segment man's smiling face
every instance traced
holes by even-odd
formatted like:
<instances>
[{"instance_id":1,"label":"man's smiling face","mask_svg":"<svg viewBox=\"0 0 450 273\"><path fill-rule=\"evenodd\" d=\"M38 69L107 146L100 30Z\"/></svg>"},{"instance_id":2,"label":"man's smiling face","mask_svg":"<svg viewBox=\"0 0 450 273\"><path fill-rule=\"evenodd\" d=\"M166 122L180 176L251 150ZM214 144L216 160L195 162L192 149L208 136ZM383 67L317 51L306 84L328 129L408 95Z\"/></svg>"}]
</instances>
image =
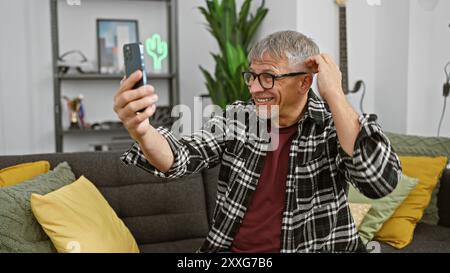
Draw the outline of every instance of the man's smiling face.
<instances>
[{"instance_id":1,"label":"man's smiling face","mask_svg":"<svg viewBox=\"0 0 450 273\"><path fill-rule=\"evenodd\" d=\"M295 115L299 116L303 109L299 109L304 101L310 86L305 85L305 79L309 77L311 79L306 84L312 82L312 76L308 74L307 75L290 77L275 79L273 87L269 89L264 88L256 78L249 86L249 90L258 109L258 115L262 118L274 118L278 116L280 120L280 124L291 123L290 120L297 117L292 117ZM298 65L290 65L287 58L276 60L266 53L261 60L254 60L251 62L250 71L257 74L266 73L274 75L305 71L304 64ZM270 77L265 77L261 74L261 81L271 81Z\"/></svg>"}]
</instances>

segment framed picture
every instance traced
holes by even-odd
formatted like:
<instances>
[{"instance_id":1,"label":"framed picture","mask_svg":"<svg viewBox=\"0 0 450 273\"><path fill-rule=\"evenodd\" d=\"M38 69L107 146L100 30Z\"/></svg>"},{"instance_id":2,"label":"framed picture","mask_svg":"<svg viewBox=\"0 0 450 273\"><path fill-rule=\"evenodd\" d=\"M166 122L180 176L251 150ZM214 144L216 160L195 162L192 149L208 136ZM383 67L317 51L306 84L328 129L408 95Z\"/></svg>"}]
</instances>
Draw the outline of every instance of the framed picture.
<instances>
[{"instance_id":1,"label":"framed picture","mask_svg":"<svg viewBox=\"0 0 450 273\"><path fill-rule=\"evenodd\" d=\"M99 73L108 74L123 74L124 70L124 62L122 50L123 45L129 43L138 42L139 40L138 24L137 20L111 19L97 19L97 31L98 53L98 67Z\"/></svg>"}]
</instances>

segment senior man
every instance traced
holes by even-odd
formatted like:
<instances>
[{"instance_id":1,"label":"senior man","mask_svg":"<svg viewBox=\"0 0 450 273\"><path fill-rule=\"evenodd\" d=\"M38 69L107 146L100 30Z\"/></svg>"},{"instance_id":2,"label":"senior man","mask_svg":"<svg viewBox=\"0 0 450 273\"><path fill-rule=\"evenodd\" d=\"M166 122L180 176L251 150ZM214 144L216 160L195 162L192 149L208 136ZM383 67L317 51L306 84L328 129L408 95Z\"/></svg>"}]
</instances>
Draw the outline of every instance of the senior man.
<instances>
[{"instance_id":1,"label":"senior man","mask_svg":"<svg viewBox=\"0 0 450 273\"><path fill-rule=\"evenodd\" d=\"M320 53L317 45L308 37L295 31L284 31L271 34L256 44L249 54L249 70L242 74L253 98L249 102L234 102L232 109L207 121L199 132L177 139L170 130L162 128L154 129L147 120L155 113L155 103L158 99L153 87L145 86L135 90L131 89L142 75L138 72L123 80L114 100L114 109L136 143L121 159L127 164L136 165L159 177L177 178L220 165L216 205L210 230L199 252L348 252L365 251L350 213L347 196L349 182L368 198L381 198L394 190L399 180L401 169L398 158L376 120L376 115L358 114L348 102L342 90L340 69L329 55ZM269 145L260 136L249 137L249 128L255 124L234 120L229 111L247 111L249 105L254 107L258 120L265 119L277 130L269 131L270 136L277 132L276 145ZM321 99L311 89L314 76L317 76L317 86Z\"/></svg>"}]
</instances>

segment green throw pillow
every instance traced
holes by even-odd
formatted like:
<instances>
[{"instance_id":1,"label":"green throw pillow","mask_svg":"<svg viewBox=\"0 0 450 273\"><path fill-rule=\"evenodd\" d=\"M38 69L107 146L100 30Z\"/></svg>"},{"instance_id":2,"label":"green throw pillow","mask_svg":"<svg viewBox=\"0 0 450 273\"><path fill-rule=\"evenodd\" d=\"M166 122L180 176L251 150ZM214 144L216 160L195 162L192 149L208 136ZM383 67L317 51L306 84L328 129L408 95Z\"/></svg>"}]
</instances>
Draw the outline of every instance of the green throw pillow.
<instances>
[{"instance_id":1,"label":"green throw pillow","mask_svg":"<svg viewBox=\"0 0 450 273\"><path fill-rule=\"evenodd\" d=\"M447 156L450 160L450 138L444 137L428 137L411 135L399 134L394 133L386 132L386 135L389 139L394 150L400 155L408 155L412 156L416 155L421 156Z\"/></svg>"},{"instance_id":2,"label":"green throw pillow","mask_svg":"<svg viewBox=\"0 0 450 273\"><path fill-rule=\"evenodd\" d=\"M392 146L398 155L409 156L446 156L450 159L450 138L444 137L429 137L409 135L391 133L387 132L386 134L390 141ZM430 203L424 212L424 214L420 221L421 223L425 223L433 225L437 225L439 220L437 201L437 197L441 183L437 183L433 191Z\"/></svg>"},{"instance_id":3,"label":"green throw pillow","mask_svg":"<svg viewBox=\"0 0 450 273\"><path fill-rule=\"evenodd\" d=\"M369 199L363 195L352 186L350 185L348 200L351 203L357 203L372 204L371 208L364 218L358 229L360 237L365 244L372 240L376 233L382 226L384 222L392 216L395 211L408 195L413 188L417 185L419 181L418 179L409 177L402 175L401 179L393 192L386 196L380 199Z\"/></svg>"},{"instance_id":4,"label":"green throw pillow","mask_svg":"<svg viewBox=\"0 0 450 273\"><path fill-rule=\"evenodd\" d=\"M54 170L17 185L0 189L0 252L36 252L40 253L47 252L56 252L49 238L36 220L32 212L30 202L30 197L32 193L37 193L43 195L58 189L75 181L75 177L71 170L70 166L65 162L58 165Z\"/></svg>"}]
</instances>

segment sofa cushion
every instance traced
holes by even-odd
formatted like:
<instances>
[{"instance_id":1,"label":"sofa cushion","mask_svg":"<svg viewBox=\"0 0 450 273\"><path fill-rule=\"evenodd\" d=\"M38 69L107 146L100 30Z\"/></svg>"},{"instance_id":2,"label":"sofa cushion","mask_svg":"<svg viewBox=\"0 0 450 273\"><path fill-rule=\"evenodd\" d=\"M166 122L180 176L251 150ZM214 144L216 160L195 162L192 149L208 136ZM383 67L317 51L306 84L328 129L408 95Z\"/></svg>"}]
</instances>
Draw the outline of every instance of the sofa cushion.
<instances>
[{"instance_id":1,"label":"sofa cushion","mask_svg":"<svg viewBox=\"0 0 450 273\"><path fill-rule=\"evenodd\" d=\"M31 162L19 164L5 168L0 170L0 187L6 187L15 185L31 179L39 175L47 173L50 169L50 165L48 161L39 161L35 162Z\"/></svg>"},{"instance_id":2,"label":"sofa cushion","mask_svg":"<svg viewBox=\"0 0 450 273\"><path fill-rule=\"evenodd\" d=\"M45 195L31 194L31 204L32 210L38 221L52 241L58 252L99 253L137 253L139 250L135 240L121 219L119 219L108 203L93 184L82 175L77 181ZM76 249L70 247L71 243Z\"/></svg>"},{"instance_id":3,"label":"sofa cushion","mask_svg":"<svg viewBox=\"0 0 450 273\"><path fill-rule=\"evenodd\" d=\"M352 217L357 229L358 229L364 219L371 208L372 206L372 204L357 203L348 203Z\"/></svg>"},{"instance_id":4,"label":"sofa cushion","mask_svg":"<svg viewBox=\"0 0 450 273\"><path fill-rule=\"evenodd\" d=\"M450 160L450 138L444 137L430 137L409 135L386 132L386 134L396 152L401 155L405 155L438 156L447 156Z\"/></svg>"},{"instance_id":5,"label":"sofa cushion","mask_svg":"<svg viewBox=\"0 0 450 273\"><path fill-rule=\"evenodd\" d=\"M206 211L206 205L204 189L200 175L184 178L184 181L166 182L157 181L158 179L149 175L146 181L140 184L125 185L121 187L109 187L101 186L99 188L103 195L108 198L109 203L123 220L130 230L139 244L152 244L156 243L181 240L205 236L209 229Z\"/></svg>"},{"instance_id":6,"label":"sofa cushion","mask_svg":"<svg viewBox=\"0 0 450 273\"><path fill-rule=\"evenodd\" d=\"M415 177L419 179L419 184L412 190L408 196L397 209L393 215L385 222L380 230L375 234L375 240L382 241L391 245L397 248L403 248L412 241L415 227L417 223L422 217L424 211L430 202L433 189L440 179L441 175L447 164L447 157L411 157L401 156L400 160L402 164L403 173L411 177Z\"/></svg>"},{"instance_id":7,"label":"sofa cushion","mask_svg":"<svg viewBox=\"0 0 450 273\"><path fill-rule=\"evenodd\" d=\"M422 223L419 223L416 227L413 240L409 245L404 248L399 250L392 247L386 244L381 244L381 253L432 253L436 252L445 253L450 253L450 228Z\"/></svg>"},{"instance_id":8,"label":"sofa cushion","mask_svg":"<svg viewBox=\"0 0 450 273\"><path fill-rule=\"evenodd\" d=\"M23 183L13 186L0 189L0 252L56 252L48 237L34 217L31 210L30 201L30 197L32 193L46 194L60 188L73 182L75 178L67 163L60 163L54 170Z\"/></svg>"},{"instance_id":9,"label":"sofa cushion","mask_svg":"<svg viewBox=\"0 0 450 273\"><path fill-rule=\"evenodd\" d=\"M444 137L430 137L409 135L392 133L386 133L396 153L400 155L419 156L445 156L450 159L450 138ZM424 212L424 214L420 222L437 225L439 220L438 204L438 194L440 190L440 183L437 183L433 191L430 203Z\"/></svg>"},{"instance_id":10,"label":"sofa cushion","mask_svg":"<svg viewBox=\"0 0 450 273\"><path fill-rule=\"evenodd\" d=\"M372 207L362 221L362 222L358 229L360 236L364 244L372 240L378 230L382 227L383 223L393 215L395 211L408 196L412 189L418 184L419 180L415 178L408 177L402 174L401 179L393 192L383 198L377 199L369 199L357 191L354 187L350 185L348 195L349 202L358 203L364 203L371 204Z\"/></svg>"}]
</instances>

